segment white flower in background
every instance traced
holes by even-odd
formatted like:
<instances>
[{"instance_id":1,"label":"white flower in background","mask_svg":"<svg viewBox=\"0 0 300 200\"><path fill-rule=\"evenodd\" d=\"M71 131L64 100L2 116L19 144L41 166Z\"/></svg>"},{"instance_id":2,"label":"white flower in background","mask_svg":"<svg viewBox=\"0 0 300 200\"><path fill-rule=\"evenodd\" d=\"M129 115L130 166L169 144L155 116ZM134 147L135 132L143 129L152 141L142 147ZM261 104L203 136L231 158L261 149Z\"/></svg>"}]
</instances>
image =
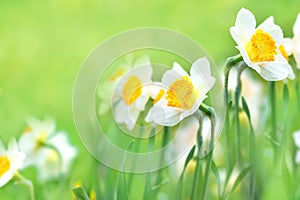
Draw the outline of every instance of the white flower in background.
<instances>
[{"instance_id":1,"label":"white flower in background","mask_svg":"<svg viewBox=\"0 0 300 200\"><path fill-rule=\"evenodd\" d=\"M237 44L237 48L240 52L242 56L245 63L250 67L256 71L263 78L268 81L276 81L283 80L287 78L294 79L295 76L293 72L291 67L288 62L288 55L286 51L284 46L283 35L281 28L277 25L275 25L273 17L270 17L267 19L260 25L256 29L256 21L254 16L249 10L242 8L238 13L235 24L236 25L230 28L230 32L233 38Z\"/></svg>"},{"instance_id":2,"label":"white flower in background","mask_svg":"<svg viewBox=\"0 0 300 200\"><path fill-rule=\"evenodd\" d=\"M295 144L298 149L296 154L295 161L297 164L300 164L300 130L299 130L295 132L294 131L293 136Z\"/></svg>"},{"instance_id":3,"label":"white flower in background","mask_svg":"<svg viewBox=\"0 0 300 200\"><path fill-rule=\"evenodd\" d=\"M125 123L128 129L131 130L133 129L135 125L140 112L144 110L146 104L149 98L149 87L145 86L151 84L152 70L151 66L150 61L146 65L144 64L139 67L137 67L126 73L118 83L115 93L117 97L114 103L114 113L115 119L117 123Z\"/></svg>"},{"instance_id":4,"label":"white flower in background","mask_svg":"<svg viewBox=\"0 0 300 200\"><path fill-rule=\"evenodd\" d=\"M150 60L148 56L144 56L138 57L134 62L132 54L130 54L124 57L125 60L115 67L114 71L107 76L99 86L98 89L97 93L99 98L99 103L98 114L101 115L105 114L110 108L111 106L111 102L115 100L116 97L113 96L113 91L118 82L127 72L136 67L142 66L150 64Z\"/></svg>"},{"instance_id":5,"label":"white flower in background","mask_svg":"<svg viewBox=\"0 0 300 200\"><path fill-rule=\"evenodd\" d=\"M174 139L170 145L169 144L168 149L166 152L166 158L169 162L170 161L174 160L174 156L182 155L174 164L170 165L169 169L171 172L173 178L178 179L183 170L185 162L188 155L193 145L197 144L197 134L199 127L199 121L194 116L190 116L192 117L186 118L182 123L176 133L176 135ZM183 155L182 156L183 151L185 151ZM189 147L191 148L186 148Z\"/></svg>"},{"instance_id":6,"label":"white flower in background","mask_svg":"<svg viewBox=\"0 0 300 200\"><path fill-rule=\"evenodd\" d=\"M296 21L293 27L293 32L294 36L293 39L287 38L285 40L285 45L288 55L294 54L293 55L295 59L297 64L297 68L300 69L300 12L297 17Z\"/></svg>"},{"instance_id":7,"label":"white flower in background","mask_svg":"<svg viewBox=\"0 0 300 200\"><path fill-rule=\"evenodd\" d=\"M8 145L8 150L6 150L4 146L0 140L0 187L4 186L4 185L10 181L12 177L16 174L21 167L24 159L25 159L25 154L21 152L18 150L18 146L15 140L16 139L11 139Z\"/></svg>"},{"instance_id":8,"label":"white flower in background","mask_svg":"<svg viewBox=\"0 0 300 200\"><path fill-rule=\"evenodd\" d=\"M30 166L32 165L37 167L39 175L42 181L43 180L51 179L59 177L59 175L67 173L70 167L72 161L75 157L77 152L75 148L69 143L66 133L62 132L55 132L55 125L54 121L49 119L44 121L40 121L36 119L29 119L28 122L28 127L25 131L20 138L19 143L20 150L26 154L26 158L24 162L24 167Z\"/></svg>"},{"instance_id":9,"label":"white flower in background","mask_svg":"<svg viewBox=\"0 0 300 200\"><path fill-rule=\"evenodd\" d=\"M207 97L206 94L212 87L215 81L215 78L211 76L210 67L209 61L205 57L199 59L194 62L190 70L190 76L185 71L179 64L175 62L172 69L165 72L162 79L162 83L167 89L166 91L159 93L159 100L156 102L148 116L146 117L146 121L152 121L158 124L165 126L173 126L177 124L186 117L191 115L195 113L204 99Z\"/></svg>"},{"instance_id":10,"label":"white flower in background","mask_svg":"<svg viewBox=\"0 0 300 200\"><path fill-rule=\"evenodd\" d=\"M241 94L247 101L248 106L251 113L251 118L252 124L257 133L259 129L261 129L265 127L265 125L266 121L269 115L268 114L269 112L268 97L265 92L262 84L258 81L254 79L250 71L249 70L245 70L242 74L241 76L242 86ZM230 72L229 78L228 87L233 95L237 84L237 69L233 68ZM242 115L241 120L247 124L248 124L248 119L247 121L246 115ZM242 106L241 103L240 101L240 106Z\"/></svg>"}]
</instances>

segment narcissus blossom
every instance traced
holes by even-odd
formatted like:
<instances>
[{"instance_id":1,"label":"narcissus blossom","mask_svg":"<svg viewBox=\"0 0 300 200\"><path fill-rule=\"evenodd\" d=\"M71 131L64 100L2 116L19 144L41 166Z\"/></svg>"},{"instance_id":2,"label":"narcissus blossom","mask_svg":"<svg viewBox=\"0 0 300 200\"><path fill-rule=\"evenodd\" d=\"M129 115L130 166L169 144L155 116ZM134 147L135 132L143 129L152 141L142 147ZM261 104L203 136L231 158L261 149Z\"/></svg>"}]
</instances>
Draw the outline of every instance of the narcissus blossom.
<instances>
[{"instance_id":1,"label":"narcissus blossom","mask_svg":"<svg viewBox=\"0 0 300 200\"><path fill-rule=\"evenodd\" d=\"M283 80L287 78L294 79L295 76L293 72L291 67L288 62L288 55L284 45L283 37L283 33L280 27L274 24L274 20L272 16L268 18L260 25L256 28L256 21L254 16L249 10L242 8L238 13L235 24L236 25L230 28L230 32L233 38L237 44L237 48L240 52L242 56L245 63L250 67L256 71L262 77L268 81L276 81Z\"/></svg>"},{"instance_id":2,"label":"narcissus blossom","mask_svg":"<svg viewBox=\"0 0 300 200\"><path fill-rule=\"evenodd\" d=\"M192 64L190 71L190 75L177 63L175 62L172 70L166 71L162 78L162 85L165 86L165 90L161 89L157 94L157 96L154 100L154 106L150 111L148 116L146 117L146 121L152 121L158 124L165 126L173 126L179 123L180 121L196 112L200 105L207 96L206 95L211 88L214 84L215 78L211 76L210 65L208 60L204 57L197 60Z\"/></svg>"},{"instance_id":3,"label":"narcissus blossom","mask_svg":"<svg viewBox=\"0 0 300 200\"><path fill-rule=\"evenodd\" d=\"M113 91L116 86L117 85L119 80L128 72L132 69L136 67L150 64L150 60L148 56L144 55L145 56L141 56L134 60L132 54L128 54L130 55L125 56L124 61L119 63L119 65L115 66L115 69L106 77L104 79L101 83L100 87L98 87L98 91L97 92L99 99L99 103L98 114L100 115L104 115L111 107L111 102L115 100L115 98L113 95Z\"/></svg>"},{"instance_id":4,"label":"narcissus blossom","mask_svg":"<svg viewBox=\"0 0 300 200\"><path fill-rule=\"evenodd\" d=\"M22 166L23 161L25 158L25 154L19 151L17 143L14 138L9 142L7 151L4 146L0 140L0 187L4 186L7 182L8 183L11 179L17 172Z\"/></svg>"},{"instance_id":5,"label":"narcissus blossom","mask_svg":"<svg viewBox=\"0 0 300 200\"><path fill-rule=\"evenodd\" d=\"M294 54L293 55L295 59L297 64L297 68L300 69L300 12L297 17L296 21L293 27L293 31L294 37L292 39L288 38L285 39L285 46L287 50L288 55Z\"/></svg>"},{"instance_id":6,"label":"narcissus blossom","mask_svg":"<svg viewBox=\"0 0 300 200\"><path fill-rule=\"evenodd\" d=\"M44 121L40 121L36 119L30 119L28 122L28 127L25 131L20 138L19 142L20 150L25 153L27 157L24 162L24 167L30 166L32 165L37 167L40 179L43 180L58 178L61 175L67 173L70 167L71 163L75 157L77 153L76 149L69 142L66 133L62 132L57 132L55 129L55 125L54 121L49 119Z\"/></svg>"},{"instance_id":7,"label":"narcissus blossom","mask_svg":"<svg viewBox=\"0 0 300 200\"><path fill-rule=\"evenodd\" d=\"M140 112L144 110L147 102L149 98L149 91L147 85L151 84L152 80L151 79L153 71L149 60L148 64L144 64L141 66L134 68L123 76L116 87L115 92L117 97L114 103L113 101L114 107L114 113L116 122L122 124L122 123L126 124L127 128L131 131L135 125Z\"/></svg>"}]
</instances>

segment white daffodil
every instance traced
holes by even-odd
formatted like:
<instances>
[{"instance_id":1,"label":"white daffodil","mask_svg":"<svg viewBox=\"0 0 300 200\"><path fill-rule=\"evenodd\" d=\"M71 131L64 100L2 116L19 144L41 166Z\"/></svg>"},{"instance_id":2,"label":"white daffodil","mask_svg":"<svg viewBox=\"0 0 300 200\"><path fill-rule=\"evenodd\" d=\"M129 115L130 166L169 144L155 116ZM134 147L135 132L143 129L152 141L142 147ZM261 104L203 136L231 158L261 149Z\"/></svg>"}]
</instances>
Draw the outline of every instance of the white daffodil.
<instances>
[{"instance_id":1,"label":"white daffodil","mask_svg":"<svg viewBox=\"0 0 300 200\"><path fill-rule=\"evenodd\" d=\"M268 18L260 25L256 29L256 21L254 16L249 10L242 8L238 13L235 24L236 25L230 28L230 32L233 38L237 44L237 48L240 52L243 58L244 62L258 73L267 81L276 81L283 80L287 78L294 79L295 76L293 72L291 67L288 62L288 55L285 49L284 45L283 36L283 32L279 26L274 24L274 20L272 16Z\"/></svg>"},{"instance_id":2,"label":"white daffodil","mask_svg":"<svg viewBox=\"0 0 300 200\"><path fill-rule=\"evenodd\" d=\"M300 164L300 130L299 130L295 132L294 131L293 137L295 144L298 149L296 154L295 161L297 164Z\"/></svg>"},{"instance_id":3,"label":"white daffodil","mask_svg":"<svg viewBox=\"0 0 300 200\"><path fill-rule=\"evenodd\" d=\"M26 154L27 156L24 162L24 168L31 165L36 166L41 180L44 180L56 178L60 175L68 172L70 165L72 161L76 155L76 150L69 142L65 132L55 132L55 124L53 120L49 120L41 121L34 119L30 119L28 122L28 127L20 138L19 142L20 150Z\"/></svg>"},{"instance_id":4,"label":"white daffodil","mask_svg":"<svg viewBox=\"0 0 300 200\"><path fill-rule=\"evenodd\" d=\"M211 76L210 65L208 60L204 57L197 60L192 64L189 76L179 64L175 62L172 70L166 71L162 78L162 85L168 88L163 92L161 91L156 99L159 99L154 105L149 114L150 116L146 116L146 121L152 121L158 124L165 126L173 126L177 124L186 117L191 115L195 113L204 99L207 97L206 94L212 87L215 81L215 78Z\"/></svg>"},{"instance_id":5,"label":"white daffodil","mask_svg":"<svg viewBox=\"0 0 300 200\"><path fill-rule=\"evenodd\" d=\"M11 139L8 145L8 150L6 150L4 146L0 140L0 187L4 186L7 182L8 183L21 167L25 158L25 154L21 152L18 150L18 146L15 140L16 139Z\"/></svg>"},{"instance_id":6,"label":"white daffodil","mask_svg":"<svg viewBox=\"0 0 300 200\"><path fill-rule=\"evenodd\" d=\"M122 123L126 124L127 128L131 131L135 125L140 112L144 110L146 104L149 98L149 88L145 85L151 84L152 68L150 62L148 64L137 67L133 69L123 76L116 87L115 92L117 99L114 103L114 113L115 119L117 123Z\"/></svg>"},{"instance_id":7,"label":"white daffodil","mask_svg":"<svg viewBox=\"0 0 300 200\"><path fill-rule=\"evenodd\" d=\"M131 53L124 58L125 60L115 67L113 71L106 76L99 86L98 89L97 93L99 98L99 103L98 114L101 115L105 114L109 109L111 106L111 102L115 100L116 97L113 96L113 91L118 82L127 72L136 67L150 64L150 60L148 56L143 56L139 57L134 61L133 62L133 57Z\"/></svg>"},{"instance_id":8,"label":"white daffodil","mask_svg":"<svg viewBox=\"0 0 300 200\"><path fill-rule=\"evenodd\" d=\"M285 45L288 55L294 54L293 55L295 59L297 64L297 68L300 69L300 12L297 17L296 21L293 27L293 32L294 36L293 39L287 38L285 38L284 43L285 41Z\"/></svg>"}]
</instances>

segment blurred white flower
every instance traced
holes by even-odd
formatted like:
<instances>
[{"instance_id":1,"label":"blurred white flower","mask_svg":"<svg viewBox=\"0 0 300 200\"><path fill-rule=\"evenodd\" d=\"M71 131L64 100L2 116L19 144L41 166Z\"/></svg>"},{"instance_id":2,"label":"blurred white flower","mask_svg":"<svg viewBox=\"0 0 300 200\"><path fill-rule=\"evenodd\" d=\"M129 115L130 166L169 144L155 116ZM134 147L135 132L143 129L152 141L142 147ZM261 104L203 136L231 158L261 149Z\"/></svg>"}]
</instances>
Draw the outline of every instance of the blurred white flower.
<instances>
[{"instance_id":1,"label":"blurred white flower","mask_svg":"<svg viewBox=\"0 0 300 200\"><path fill-rule=\"evenodd\" d=\"M0 187L4 186L4 185L10 181L12 177L16 174L21 167L24 159L25 159L25 154L19 151L18 148L17 141L16 143L15 139L11 139L8 145L8 150L6 150L4 146L0 140Z\"/></svg>"},{"instance_id":2,"label":"blurred white flower","mask_svg":"<svg viewBox=\"0 0 300 200\"><path fill-rule=\"evenodd\" d=\"M300 130L297 130L297 131L293 133L293 137L295 144L298 149L296 154L295 161L297 164L300 164Z\"/></svg>"},{"instance_id":3,"label":"blurred white flower","mask_svg":"<svg viewBox=\"0 0 300 200\"><path fill-rule=\"evenodd\" d=\"M178 179L183 170L185 162L188 155L193 145L196 145L197 139L197 134L199 127L199 123L197 119L193 116L192 116L182 121L182 123L178 129L175 137L171 144L168 146L168 150L166 152L166 158L169 162L170 161L174 160L174 156L182 155L174 164L170 165L169 169L171 172L173 178Z\"/></svg>"},{"instance_id":4,"label":"blurred white flower","mask_svg":"<svg viewBox=\"0 0 300 200\"><path fill-rule=\"evenodd\" d=\"M297 64L297 68L300 69L300 12L297 17L296 21L293 27L293 32L294 36L292 39L288 38L285 38L284 43L285 41L285 45L288 55L294 54L293 55L295 59Z\"/></svg>"},{"instance_id":5,"label":"blurred white flower","mask_svg":"<svg viewBox=\"0 0 300 200\"><path fill-rule=\"evenodd\" d=\"M123 76L129 71L133 68L150 64L150 60L148 56L144 56L138 57L134 62L132 54L130 54L124 57L125 60L115 67L114 71L107 76L101 83L98 88L97 94L98 94L99 99L99 103L98 114L101 115L105 114L111 107L111 102L115 100L116 98L113 93L115 87Z\"/></svg>"},{"instance_id":6,"label":"blurred white flower","mask_svg":"<svg viewBox=\"0 0 300 200\"><path fill-rule=\"evenodd\" d=\"M238 13L235 24L236 25L230 28L230 32L233 38L237 44L237 48L240 52L242 56L244 61L248 66L256 71L263 78L268 81L276 81L283 80L287 78L294 79L295 76L293 72L291 67L288 62L288 55L285 49L283 38L283 34L281 28L277 25L275 25L273 17L270 17L267 19L260 25L256 29L256 21L254 16L249 10L242 8Z\"/></svg>"},{"instance_id":7,"label":"blurred white flower","mask_svg":"<svg viewBox=\"0 0 300 200\"><path fill-rule=\"evenodd\" d=\"M161 90L158 94L158 101L156 102L146 118L146 121L152 121L158 124L165 126L173 126L179 123L180 121L196 112L202 102L206 97L207 92L211 89L215 81L215 78L211 76L210 67L209 61L205 57L199 59L194 62L190 70L190 76L185 71L176 61L173 65L173 69L166 71L162 78L162 85L166 87L165 91Z\"/></svg>"},{"instance_id":8,"label":"blurred white flower","mask_svg":"<svg viewBox=\"0 0 300 200\"><path fill-rule=\"evenodd\" d=\"M242 74L241 77L242 85L241 96L245 97L251 114L251 118L252 124L257 133L260 129L265 127L266 119L267 121L269 111L268 98L262 84L259 81L255 80L249 70L245 70ZM229 78L228 87L232 94L233 96L237 83L237 69L233 68L230 73ZM245 115L241 115L241 121L247 123L248 125L248 121ZM242 106L241 103L240 101L240 106Z\"/></svg>"},{"instance_id":9,"label":"blurred white flower","mask_svg":"<svg viewBox=\"0 0 300 200\"><path fill-rule=\"evenodd\" d=\"M32 165L37 167L40 179L43 180L58 178L61 175L67 173L70 167L72 161L75 157L77 153L76 149L68 142L67 134L63 132L59 132L55 131L55 125L54 121L49 119L44 121L40 121L32 118L33 119L28 120L28 127L25 131L20 138L19 143L20 150L26 154L26 158L24 162L24 168Z\"/></svg>"},{"instance_id":10,"label":"blurred white flower","mask_svg":"<svg viewBox=\"0 0 300 200\"><path fill-rule=\"evenodd\" d=\"M148 85L152 83L151 79L153 71L149 60L147 63L133 69L124 75L119 81L116 87L115 91L116 99L113 103L114 103L114 113L115 119L117 123L125 123L128 129L131 130L133 129L135 125L140 112L144 110L150 94Z\"/></svg>"}]
</instances>

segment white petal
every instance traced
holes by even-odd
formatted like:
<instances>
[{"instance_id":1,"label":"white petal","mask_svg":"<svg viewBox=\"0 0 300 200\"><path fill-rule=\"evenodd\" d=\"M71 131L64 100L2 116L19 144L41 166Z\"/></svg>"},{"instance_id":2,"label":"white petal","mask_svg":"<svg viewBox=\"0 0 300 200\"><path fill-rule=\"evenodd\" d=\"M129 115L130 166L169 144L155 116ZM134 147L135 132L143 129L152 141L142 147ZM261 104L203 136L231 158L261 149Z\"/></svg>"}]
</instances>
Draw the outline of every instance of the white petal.
<instances>
[{"instance_id":1,"label":"white petal","mask_svg":"<svg viewBox=\"0 0 300 200\"><path fill-rule=\"evenodd\" d=\"M128 117L129 116L128 112L128 108L127 107L123 101L119 101L115 107L114 112L114 116L117 123L124 123Z\"/></svg>"},{"instance_id":2,"label":"white petal","mask_svg":"<svg viewBox=\"0 0 300 200\"><path fill-rule=\"evenodd\" d=\"M0 188L6 184L10 181L14 174L14 172L10 171L6 172L8 173L3 174L0 178Z\"/></svg>"},{"instance_id":3,"label":"white petal","mask_svg":"<svg viewBox=\"0 0 300 200\"><path fill-rule=\"evenodd\" d=\"M243 44L247 43L254 31L255 31L256 21L254 15L248 10L243 8L238 12L235 24L235 26L230 28L230 32L233 38L239 46L243 46Z\"/></svg>"},{"instance_id":4,"label":"white petal","mask_svg":"<svg viewBox=\"0 0 300 200\"><path fill-rule=\"evenodd\" d=\"M297 131L293 133L293 137L295 144L299 149L300 147L300 130Z\"/></svg>"},{"instance_id":5,"label":"white petal","mask_svg":"<svg viewBox=\"0 0 300 200\"><path fill-rule=\"evenodd\" d=\"M278 81L283 80L287 78L293 79L294 78L294 74L290 65L286 62L279 63L279 62L270 62L262 65L261 69L261 73L259 73L265 80L270 81Z\"/></svg>"},{"instance_id":6,"label":"white petal","mask_svg":"<svg viewBox=\"0 0 300 200\"><path fill-rule=\"evenodd\" d=\"M243 8L238 12L235 24L237 26L243 27L244 31L250 33L254 30L256 25L256 21L254 15L248 10L244 8Z\"/></svg>"},{"instance_id":7,"label":"white petal","mask_svg":"<svg viewBox=\"0 0 300 200\"><path fill-rule=\"evenodd\" d=\"M181 75L177 72L173 70L169 70L165 72L162 78L162 85L166 87L170 86L172 83L178 79L181 79L182 77L182 75Z\"/></svg>"},{"instance_id":8,"label":"white petal","mask_svg":"<svg viewBox=\"0 0 300 200\"><path fill-rule=\"evenodd\" d=\"M138 117L140 113L140 110L135 109L131 107L129 109L129 117L126 119L125 124L126 124L128 129L131 130L133 129L136 124Z\"/></svg>"},{"instance_id":9,"label":"white petal","mask_svg":"<svg viewBox=\"0 0 300 200\"><path fill-rule=\"evenodd\" d=\"M288 38L284 38L283 40L283 44L284 48L289 56L290 55L293 53L293 43L292 39Z\"/></svg>"},{"instance_id":10,"label":"white petal","mask_svg":"<svg viewBox=\"0 0 300 200\"><path fill-rule=\"evenodd\" d=\"M181 119L180 118L180 117L182 110L177 108L165 106L162 103L158 102L159 103L155 104L152 110L151 115L152 120L156 123L160 125L167 126L173 126L179 123Z\"/></svg>"},{"instance_id":11,"label":"white petal","mask_svg":"<svg viewBox=\"0 0 300 200\"><path fill-rule=\"evenodd\" d=\"M176 62L173 63L173 68L172 69L182 76L189 76L186 71L182 68L180 64Z\"/></svg>"},{"instance_id":12,"label":"white petal","mask_svg":"<svg viewBox=\"0 0 300 200\"><path fill-rule=\"evenodd\" d=\"M295 161L297 164L300 164L300 150L298 150L296 154Z\"/></svg>"},{"instance_id":13,"label":"white petal","mask_svg":"<svg viewBox=\"0 0 300 200\"><path fill-rule=\"evenodd\" d=\"M277 46L281 45L282 43L283 38L283 34L282 30L279 26L274 24L274 19L272 16L268 18L260 25L259 25L258 29L261 29L266 32L269 33L276 42Z\"/></svg>"},{"instance_id":14,"label":"white petal","mask_svg":"<svg viewBox=\"0 0 300 200\"><path fill-rule=\"evenodd\" d=\"M294 27L293 25L293 30L294 36L298 36L300 33L300 13L299 13L295 22Z\"/></svg>"},{"instance_id":15,"label":"white petal","mask_svg":"<svg viewBox=\"0 0 300 200\"><path fill-rule=\"evenodd\" d=\"M206 56L195 61L192 66L190 71L191 77L192 82L196 85L198 86L202 86L204 83L208 90L210 90L215 82L215 78L211 76L210 64Z\"/></svg>"},{"instance_id":16,"label":"white petal","mask_svg":"<svg viewBox=\"0 0 300 200\"><path fill-rule=\"evenodd\" d=\"M181 116L182 119L187 117L188 116L192 115L193 114L199 109L200 105L207 96L202 94L201 95L194 104L192 108L190 110L184 111L183 112Z\"/></svg>"}]
</instances>

